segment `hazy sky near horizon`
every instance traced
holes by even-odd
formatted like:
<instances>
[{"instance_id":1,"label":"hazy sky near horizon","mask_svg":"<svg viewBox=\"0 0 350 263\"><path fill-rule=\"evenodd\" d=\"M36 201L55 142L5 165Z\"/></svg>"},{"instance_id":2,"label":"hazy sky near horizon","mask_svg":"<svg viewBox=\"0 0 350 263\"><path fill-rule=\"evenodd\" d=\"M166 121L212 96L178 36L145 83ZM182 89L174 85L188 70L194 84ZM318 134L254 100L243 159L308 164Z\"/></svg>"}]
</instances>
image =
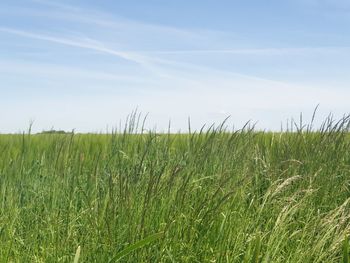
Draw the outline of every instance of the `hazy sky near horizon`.
<instances>
[{"instance_id":1,"label":"hazy sky near horizon","mask_svg":"<svg viewBox=\"0 0 350 263\"><path fill-rule=\"evenodd\" d=\"M298 118L300 111L310 120L314 107L319 103L318 120L322 119L331 112L337 117L350 113L350 0L290 0L280 1L184 0L170 1L158 0L138 1L92 0L61 1L41 0L0 0L0 133L15 132L27 129L30 121L34 121L33 130L38 131L51 128L89 132L105 131L107 126L114 127L136 108L143 113L148 113L148 127L166 130L170 119L173 131L186 130L189 116L194 129L206 124L218 123L231 115L229 125L241 126L247 121L257 122L257 128L277 130L290 117Z\"/></svg>"}]
</instances>

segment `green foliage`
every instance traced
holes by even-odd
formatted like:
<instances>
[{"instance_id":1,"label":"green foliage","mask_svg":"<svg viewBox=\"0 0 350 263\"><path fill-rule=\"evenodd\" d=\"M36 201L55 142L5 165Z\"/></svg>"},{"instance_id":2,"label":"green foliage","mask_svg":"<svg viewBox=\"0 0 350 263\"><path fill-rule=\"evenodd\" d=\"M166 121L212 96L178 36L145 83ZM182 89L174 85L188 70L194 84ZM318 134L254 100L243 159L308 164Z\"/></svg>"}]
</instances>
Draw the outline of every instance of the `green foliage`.
<instances>
[{"instance_id":1,"label":"green foliage","mask_svg":"<svg viewBox=\"0 0 350 263\"><path fill-rule=\"evenodd\" d=\"M295 132L288 131L281 133L256 132L249 128L235 132L226 132L222 126L195 133L177 134L136 133L137 125L134 118L124 131L108 135L80 134L0 135L0 262L137 262L252 262L256 263L279 262L349 262L349 243L347 238L350 228L350 151L349 122L346 118L337 123L329 120L317 131L299 126Z\"/></svg>"}]
</instances>

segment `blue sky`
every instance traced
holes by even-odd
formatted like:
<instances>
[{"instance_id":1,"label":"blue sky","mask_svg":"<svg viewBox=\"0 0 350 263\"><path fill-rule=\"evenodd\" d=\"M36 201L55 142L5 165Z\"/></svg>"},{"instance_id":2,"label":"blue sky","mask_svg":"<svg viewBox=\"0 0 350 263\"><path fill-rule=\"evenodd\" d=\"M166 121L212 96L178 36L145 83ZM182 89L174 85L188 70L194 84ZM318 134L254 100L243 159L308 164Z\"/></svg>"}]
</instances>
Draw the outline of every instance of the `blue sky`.
<instances>
[{"instance_id":1,"label":"blue sky","mask_svg":"<svg viewBox=\"0 0 350 263\"><path fill-rule=\"evenodd\" d=\"M229 125L241 126L247 121L257 122L257 128L262 129L276 130L291 117L298 118L301 111L309 120L316 105L320 104L318 115L319 121L331 112L337 117L350 113L350 1L337 0L233 1L224 0L164 1L160 0L138 1L89 0L81 1L19 0L2 0L0 4L0 133L24 131L33 120L35 131L52 128L70 130L98 132L115 126L136 108L143 113L148 113L148 128L166 129L170 119L173 131L186 130L188 117L195 129L205 124L219 123L230 115Z\"/></svg>"}]
</instances>

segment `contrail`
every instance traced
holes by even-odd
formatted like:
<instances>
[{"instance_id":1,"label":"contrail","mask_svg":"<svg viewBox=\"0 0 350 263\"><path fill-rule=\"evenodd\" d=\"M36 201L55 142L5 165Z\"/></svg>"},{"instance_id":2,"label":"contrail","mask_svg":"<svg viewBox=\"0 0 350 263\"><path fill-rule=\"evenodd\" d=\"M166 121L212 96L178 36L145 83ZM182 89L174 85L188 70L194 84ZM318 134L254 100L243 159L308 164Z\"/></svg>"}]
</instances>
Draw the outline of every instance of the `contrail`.
<instances>
[{"instance_id":1,"label":"contrail","mask_svg":"<svg viewBox=\"0 0 350 263\"><path fill-rule=\"evenodd\" d=\"M65 38L48 36L46 35L38 34L15 29L7 28L0 27L0 31L3 32L20 36L35 39L51 42L68 46L75 47L92 50L111 55L133 62L145 67L148 68L150 67L149 61L143 56L141 56L135 53L119 51L102 46L84 42L74 40Z\"/></svg>"}]
</instances>

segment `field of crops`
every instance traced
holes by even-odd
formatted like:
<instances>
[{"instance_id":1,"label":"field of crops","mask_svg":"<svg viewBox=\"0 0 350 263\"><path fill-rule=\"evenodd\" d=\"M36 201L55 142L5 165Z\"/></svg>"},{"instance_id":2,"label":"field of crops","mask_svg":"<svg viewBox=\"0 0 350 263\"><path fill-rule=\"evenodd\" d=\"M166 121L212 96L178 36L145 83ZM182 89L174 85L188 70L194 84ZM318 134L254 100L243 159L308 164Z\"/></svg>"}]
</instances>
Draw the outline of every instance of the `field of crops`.
<instances>
[{"instance_id":1,"label":"field of crops","mask_svg":"<svg viewBox=\"0 0 350 263\"><path fill-rule=\"evenodd\" d=\"M347 237L350 233L350 152L349 119L344 119L337 123L328 119L317 132L309 126L282 133L257 132L248 128L234 132L226 132L221 126L200 132L184 134L158 134L154 132L135 133L132 127L127 127L124 132L106 135L100 134L44 134L0 135L0 262L244 262L348 262L349 247Z\"/></svg>"}]
</instances>

